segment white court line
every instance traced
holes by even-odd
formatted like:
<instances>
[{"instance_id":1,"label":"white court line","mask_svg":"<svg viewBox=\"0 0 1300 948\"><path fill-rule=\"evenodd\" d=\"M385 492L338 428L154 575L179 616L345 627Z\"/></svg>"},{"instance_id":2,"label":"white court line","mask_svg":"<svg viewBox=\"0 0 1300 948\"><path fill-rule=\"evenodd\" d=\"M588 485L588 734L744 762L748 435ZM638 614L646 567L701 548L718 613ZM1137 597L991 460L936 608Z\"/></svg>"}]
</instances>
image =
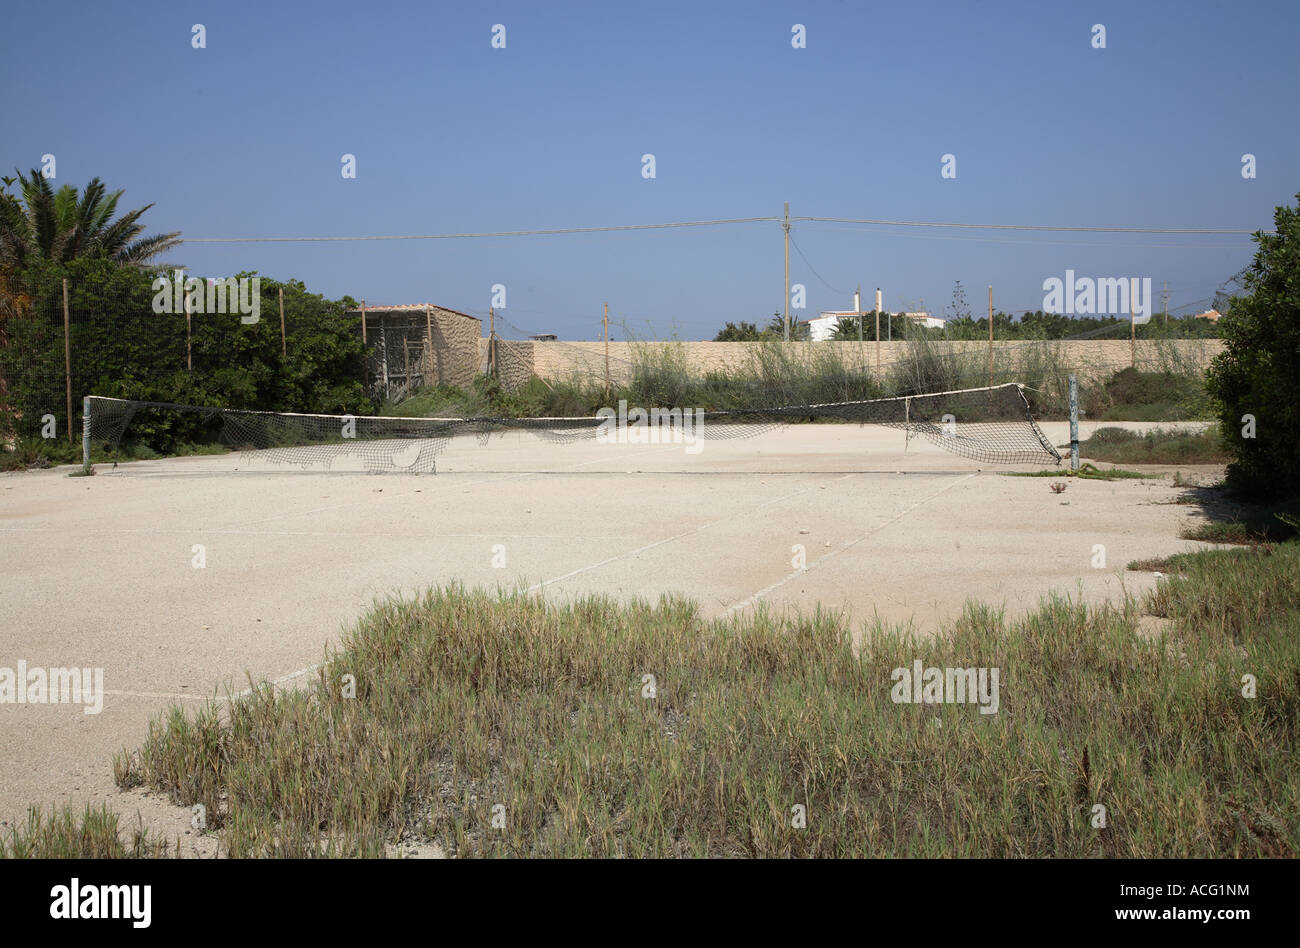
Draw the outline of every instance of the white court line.
<instances>
[{"instance_id":1,"label":"white court line","mask_svg":"<svg viewBox=\"0 0 1300 948\"><path fill-rule=\"evenodd\" d=\"M235 694L226 696L213 695L209 696L190 693L165 693L107 690L102 691L105 696L146 698L147 699L169 699L230 701L251 695L254 689L249 688ZM268 683L273 687L314 672L322 666L317 664L274 679Z\"/></svg>"},{"instance_id":2,"label":"white court line","mask_svg":"<svg viewBox=\"0 0 1300 948\"><path fill-rule=\"evenodd\" d=\"M215 529L200 528L170 529L145 528L133 529L100 528L96 529L77 529L80 534L132 535L214 535L259 536L372 538L388 540L399 539L513 539L570 540L621 540L625 535L524 534L480 533L417 533L318 531ZM67 534L66 528L44 527L0 527L0 533Z\"/></svg>"},{"instance_id":3,"label":"white court line","mask_svg":"<svg viewBox=\"0 0 1300 948\"><path fill-rule=\"evenodd\" d=\"M633 550L627 551L586 566L578 568L560 576L537 583L527 588L525 592L529 593L620 560L677 540L692 536L742 515L749 515L766 507L785 502L802 494L810 492L814 487L810 486L804 489L790 493L753 507L749 507L679 534L656 541ZM836 479L841 480L857 475L850 472Z\"/></svg>"},{"instance_id":4,"label":"white court line","mask_svg":"<svg viewBox=\"0 0 1300 948\"><path fill-rule=\"evenodd\" d=\"M936 498L953 487L977 475L981 472L973 472L954 481L904 510L889 520L875 527L859 537L844 544L837 549L814 561L803 569L794 571L778 581L760 590L743 600L734 604L725 611L724 616L753 604L771 592L791 581L800 577L896 522L922 505Z\"/></svg>"}]
</instances>

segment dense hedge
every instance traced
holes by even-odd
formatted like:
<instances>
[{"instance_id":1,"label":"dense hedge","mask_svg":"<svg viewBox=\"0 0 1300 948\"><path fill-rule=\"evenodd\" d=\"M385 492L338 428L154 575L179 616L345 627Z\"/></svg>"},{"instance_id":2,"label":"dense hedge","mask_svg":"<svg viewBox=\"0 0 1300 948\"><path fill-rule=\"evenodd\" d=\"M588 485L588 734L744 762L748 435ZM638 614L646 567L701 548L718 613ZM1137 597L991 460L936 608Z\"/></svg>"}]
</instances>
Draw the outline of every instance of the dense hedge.
<instances>
[{"instance_id":1,"label":"dense hedge","mask_svg":"<svg viewBox=\"0 0 1300 948\"><path fill-rule=\"evenodd\" d=\"M1300 493L1300 329L1300 203L1296 208L1278 207L1275 213L1276 233L1255 235L1259 248L1244 280L1246 295L1236 298L1220 322L1225 348L1213 361L1208 374L1208 390L1221 403L1220 418L1224 439L1233 458L1228 469L1228 484L1243 494L1267 501ZM1247 415L1254 418L1254 432L1249 431Z\"/></svg>"},{"instance_id":2,"label":"dense hedge","mask_svg":"<svg viewBox=\"0 0 1300 948\"><path fill-rule=\"evenodd\" d=\"M41 415L54 414L64 435L65 390L62 280L68 279L74 425L79 425L82 396L95 395L261 410L367 414L376 408L361 384L363 350L358 315L346 313L356 305L350 298L334 301L307 292L302 282L260 279L261 313L257 323L243 323L238 313L192 315L191 370L186 368L186 322L184 314L156 314L153 309L155 277L173 274L140 270L105 260L83 258L60 267L49 266L26 272L18 282L30 301L23 315L6 321L7 344L0 348L0 376L8 391L1 397L10 423L23 438L38 435ZM195 434L167 423L147 433L148 446L157 451L169 451ZM278 290L284 286L287 354L281 354Z\"/></svg>"}]
</instances>

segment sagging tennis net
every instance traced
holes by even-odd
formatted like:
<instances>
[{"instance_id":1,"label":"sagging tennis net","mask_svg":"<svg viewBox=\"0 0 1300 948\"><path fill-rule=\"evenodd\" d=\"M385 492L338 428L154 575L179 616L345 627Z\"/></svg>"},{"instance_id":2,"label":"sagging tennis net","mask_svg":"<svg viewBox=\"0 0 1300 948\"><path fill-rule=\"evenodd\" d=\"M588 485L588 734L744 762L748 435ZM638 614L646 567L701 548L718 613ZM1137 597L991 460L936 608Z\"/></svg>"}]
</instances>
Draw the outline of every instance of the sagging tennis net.
<instances>
[{"instance_id":1,"label":"sagging tennis net","mask_svg":"<svg viewBox=\"0 0 1300 948\"><path fill-rule=\"evenodd\" d=\"M802 423L842 423L880 425L903 430L957 454L986 463L1060 463L1061 457L1036 424L1020 385L1008 384L993 387L865 400L736 410L644 409L622 403L585 417L520 417L410 418L265 412L91 396L86 399L83 442L87 467L94 447L131 453L132 446L157 444L159 438L188 447L214 445L257 453L257 461L327 470L344 457L372 472L434 473L437 456L456 439L471 436L484 442L501 433L526 432L549 441L648 444L681 444L694 454L712 440L754 437L783 426Z\"/></svg>"}]
</instances>

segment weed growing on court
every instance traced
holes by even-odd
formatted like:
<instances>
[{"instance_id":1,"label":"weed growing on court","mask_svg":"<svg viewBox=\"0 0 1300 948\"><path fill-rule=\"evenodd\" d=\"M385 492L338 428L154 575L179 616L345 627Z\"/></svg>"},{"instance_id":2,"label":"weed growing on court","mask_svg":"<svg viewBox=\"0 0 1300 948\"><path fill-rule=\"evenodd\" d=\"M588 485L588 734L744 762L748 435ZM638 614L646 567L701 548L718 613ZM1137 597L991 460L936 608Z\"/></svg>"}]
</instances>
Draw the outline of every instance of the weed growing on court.
<instances>
[{"instance_id":1,"label":"weed growing on court","mask_svg":"<svg viewBox=\"0 0 1300 948\"><path fill-rule=\"evenodd\" d=\"M1083 479L1108 480L1129 479L1161 479L1164 475L1138 472L1116 468L1101 469L1087 462L1081 464L1078 471L1073 471L1067 468L1057 470L1049 469L1032 472L1001 472L1004 476L1017 477L1075 477Z\"/></svg>"},{"instance_id":2,"label":"weed growing on court","mask_svg":"<svg viewBox=\"0 0 1300 948\"><path fill-rule=\"evenodd\" d=\"M188 807L202 802L226 852L234 856L380 855L401 841L431 840L458 856L770 856L1193 857L1286 855L1300 848L1300 544L1285 544L1266 553L1227 557L1216 551L1185 558L1146 601L1147 611L1171 620L1160 638L1138 634L1139 605L1093 607L1055 596L1020 621L974 603L935 640L875 625L855 648L845 619L827 612L782 618L766 612L707 622L689 601L670 597L622 605L602 597L557 606L523 594L473 592L454 586L379 604L351 630L310 689L284 693L262 686L232 703L156 721L143 748L119 759L118 782L146 784ZM1002 669L1001 708L990 716L962 704L894 704L890 671L920 658L927 665ZM1253 697L1243 695L1247 675L1259 683ZM806 807L806 826L791 818L795 806Z\"/></svg>"},{"instance_id":3,"label":"weed growing on court","mask_svg":"<svg viewBox=\"0 0 1300 948\"><path fill-rule=\"evenodd\" d=\"M67 805L44 812L38 807L30 808L25 822L12 826L7 837L0 835L0 858L72 859L93 858L158 858L167 856L171 850L168 842L152 836L143 828L134 828L124 835L119 826L119 816L104 805L93 809L88 803L82 813Z\"/></svg>"}]
</instances>

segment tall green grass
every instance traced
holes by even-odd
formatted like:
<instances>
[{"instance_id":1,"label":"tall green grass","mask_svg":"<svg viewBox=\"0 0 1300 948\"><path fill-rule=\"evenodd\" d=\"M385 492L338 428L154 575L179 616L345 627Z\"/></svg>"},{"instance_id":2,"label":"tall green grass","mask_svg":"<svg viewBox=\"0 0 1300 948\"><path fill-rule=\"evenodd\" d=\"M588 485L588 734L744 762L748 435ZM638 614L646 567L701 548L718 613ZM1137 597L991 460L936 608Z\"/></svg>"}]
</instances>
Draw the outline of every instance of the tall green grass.
<instances>
[{"instance_id":1,"label":"tall green grass","mask_svg":"<svg viewBox=\"0 0 1300 948\"><path fill-rule=\"evenodd\" d=\"M1080 443L1080 453L1090 459L1114 463L1162 464L1219 464L1228 462L1220 435L1214 426L1201 431L1156 428L1141 434L1119 427L1102 427L1096 429L1090 438Z\"/></svg>"},{"instance_id":2,"label":"tall green grass","mask_svg":"<svg viewBox=\"0 0 1300 948\"><path fill-rule=\"evenodd\" d=\"M235 856L380 855L398 841L427 838L457 856L771 856L1190 857L1287 855L1300 845L1300 547L1291 543L1250 561L1235 558L1222 569L1212 556L1162 581L1146 608L1171 620L1161 636L1140 635L1138 605L1095 608L1057 596L1017 621L974 603L934 639L874 625L855 648L847 622L831 613L704 620L693 603L673 597L622 605L600 597L557 606L523 594L471 592L455 586L377 605L349 634L307 691L278 693L265 686L229 705L158 720L143 748L119 759L119 780L160 789L182 805L203 803L226 851ZM891 671L918 659L930 666L999 667L1001 710L985 716L973 705L893 704ZM1242 697L1244 675L1258 679L1257 697ZM796 805L806 807L806 827L793 825ZM1106 809L1106 828L1094 827L1098 804ZM343 694L348 674L356 677L355 698Z\"/></svg>"},{"instance_id":3,"label":"tall green grass","mask_svg":"<svg viewBox=\"0 0 1300 948\"><path fill-rule=\"evenodd\" d=\"M119 827L119 816L104 805L93 807L88 804L81 813L66 805L47 812L38 807L30 808L25 821L12 826L7 834L0 834L0 858L72 859L91 858L158 858L167 856L172 850L169 843L152 835L140 826L127 831ZM175 851L180 851L178 842Z\"/></svg>"},{"instance_id":4,"label":"tall green grass","mask_svg":"<svg viewBox=\"0 0 1300 948\"><path fill-rule=\"evenodd\" d=\"M886 388L843 346L792 346L773 341L755 344L741 365L728 371L694 372L688 365L685 348L680 342L635 342L629 377L606 392L603 379L576 374L564 379L543 381L535 377L514 392L506 392L496 380L480 376L470 390L446 386L423 389L399 403L384 405L383 414L408 417L453 416L507 417L588 416L623 399L633 406L697 408L705 410L748 409L875 398L886 394Z\"/></svg>"},{"instance_id":5,"label":"tall green grass","mask_svg":"<svg viewBox=\"0 0 1300 948\"><path fill-rule=\"evenodd\" d=\"M516 391L507 393L494 379L481 378L468 390L445 387L421 390L403 402L383 407L385 415L538 416L588 415L623 398L635 406L715 410L775 407L938 392L1017 382L1023 384L1032 413L1041 418L1068 418L1068 377L1078 376L1083 417L1122 420L1183 420L1211 416L1199 364L1171 345L1158 349L1155 370L1106 373L1068 364L1064 344L1056 340L1027 340L995 349L991 377L986 349L977 343L945 340L905 327L899 330L905 344L902 355L876 373L870 347L853 343L789 344L773 340L754 343L741 362L726 369L699 372L690 365L685 344L673 341L633 342L631 364L623 380L606 392L603 378L576 372L566 379L532 380Z\"/></svg>"}]
</instances>

